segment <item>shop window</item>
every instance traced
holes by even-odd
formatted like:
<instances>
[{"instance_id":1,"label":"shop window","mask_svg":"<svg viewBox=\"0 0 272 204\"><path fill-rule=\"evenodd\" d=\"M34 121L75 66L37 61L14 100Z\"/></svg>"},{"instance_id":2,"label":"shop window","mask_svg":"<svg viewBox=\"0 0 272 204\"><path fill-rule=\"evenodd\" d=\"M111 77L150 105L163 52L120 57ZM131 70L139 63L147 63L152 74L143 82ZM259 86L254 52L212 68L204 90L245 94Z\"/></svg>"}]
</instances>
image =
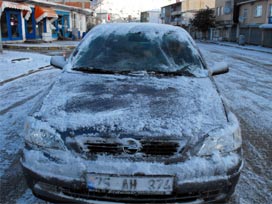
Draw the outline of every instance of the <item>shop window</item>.
<instances>
[{"instance_id":1,"label":"shop window","mask_svg":"<svg viewBox=\"0 0 272 204\"><path fill-rule=\"evenodd\" d=\"M26 28L28 33L33 33L33 25L32 18L29 18L26 22Z\"/></svg>"},{"instance_id":2,"label":"shop window","mask_svg":"<svg viewBox=\"0 0 272 204\"><path fill-rule=\"evenodd\" d=\"M10 20L11 30L11 34L12 38L16 38L20 37L19 28L19 18L18 20L19 15L17 14L10 14Z\"/></svg>"},{"instance_id":3,"label":"shop window","mask_svg":"<svg viewBox=\"0 0 272 204\"><path fill-rule=\"evenodd\" d=\"M72 20L72 27L74 28L78 27L76 25L77 17L76 19L76 14L74 12Z\"/></svg>"},{"instance_id":4,"label":"shop window","mask_svg":"<svg viewBox=\"0 0 272 204\"><path fill-rule=\"evenodd\" d=\"M37 24L36 25L36 36L42 37L42 33L45 33L46 31L46 19L44 19Z\"/></svg>"}]
</instances>

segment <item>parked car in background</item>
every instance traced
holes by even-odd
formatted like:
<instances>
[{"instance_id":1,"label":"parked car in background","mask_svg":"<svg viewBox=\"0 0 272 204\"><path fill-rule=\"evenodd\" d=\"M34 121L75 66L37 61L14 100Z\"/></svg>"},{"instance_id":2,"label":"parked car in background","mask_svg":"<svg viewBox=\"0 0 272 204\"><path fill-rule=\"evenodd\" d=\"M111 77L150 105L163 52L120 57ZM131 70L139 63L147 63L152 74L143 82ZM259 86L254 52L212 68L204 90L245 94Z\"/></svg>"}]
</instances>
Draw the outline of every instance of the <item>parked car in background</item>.
<instances>
[{"instance_id":1,"label":"parked car in background","mask_svg":"<svg viewBox=\"0 0 272 204\"><path fill-rule=\"evenodd\" d=\"M225 63L208 68L191 37L181 28L167 25L131 23L129 24L106 24L97 26L88 33L66 62L63 57L53 57L51 64L64 69L59 79L44 92L43 97L30 114L25 125L25 146L21 161L29 186L37 197L53 202L98 203L116 202L127 203L201 203L225 201L229 199L235 189L242 167L241 146L242 141L238 120L225 105L211 75L226 73L228 69Z\"/></svg>"}]
</instances>

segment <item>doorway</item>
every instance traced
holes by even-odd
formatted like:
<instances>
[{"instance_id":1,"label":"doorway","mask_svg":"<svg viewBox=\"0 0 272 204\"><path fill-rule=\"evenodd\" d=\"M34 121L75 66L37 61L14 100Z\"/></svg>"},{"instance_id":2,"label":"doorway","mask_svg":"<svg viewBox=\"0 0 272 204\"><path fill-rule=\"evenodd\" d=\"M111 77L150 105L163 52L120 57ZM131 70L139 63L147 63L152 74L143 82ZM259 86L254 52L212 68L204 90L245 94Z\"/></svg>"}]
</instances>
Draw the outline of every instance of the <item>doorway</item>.
<instances>
[{"instance_id":1,"label":"doorway","mask_svg":"<svg viewBox=\"0 0 272 204\"><path fill-rule=\"evenodd\" d=\"M22 26L21 15L21 11L11 10L6 9L2 14L1 20L1 24L2 36L3 41L21 40L23 39L22 34Z\"/></svg>"}]
</instances>

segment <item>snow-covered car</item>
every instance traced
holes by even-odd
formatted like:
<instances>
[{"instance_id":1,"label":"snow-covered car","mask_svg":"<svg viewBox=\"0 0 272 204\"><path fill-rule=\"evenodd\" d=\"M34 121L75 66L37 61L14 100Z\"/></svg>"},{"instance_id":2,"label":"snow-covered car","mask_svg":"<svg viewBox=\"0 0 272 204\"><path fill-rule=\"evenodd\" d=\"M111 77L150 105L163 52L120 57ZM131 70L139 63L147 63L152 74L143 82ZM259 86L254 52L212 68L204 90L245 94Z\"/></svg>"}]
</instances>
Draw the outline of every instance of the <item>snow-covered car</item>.
<instances>
[{"instance_id":1,"label":"snow-covered car","mask_svg":"<svg viewBox=\"0 0 272 204\"><path fill-rule=\"evenodd\" d=\"M241 136L239 124L233 113L226 107L211 75L224 73L228 71L227 65L223 64L208 68L191 37L182 28L166 25L131 23L129 24L108 24L100 25L92 29L73 52L67 61L62 57L53 57L50 64L64 69L59 79L47 89L30 114L25 125L25 146L21 161L29 186L37 197L50 201L70 203L110 203L114 202L129 203L197 203L227 201L234 192L243 164L241 153Z\"/></svg>"}]
</instances>

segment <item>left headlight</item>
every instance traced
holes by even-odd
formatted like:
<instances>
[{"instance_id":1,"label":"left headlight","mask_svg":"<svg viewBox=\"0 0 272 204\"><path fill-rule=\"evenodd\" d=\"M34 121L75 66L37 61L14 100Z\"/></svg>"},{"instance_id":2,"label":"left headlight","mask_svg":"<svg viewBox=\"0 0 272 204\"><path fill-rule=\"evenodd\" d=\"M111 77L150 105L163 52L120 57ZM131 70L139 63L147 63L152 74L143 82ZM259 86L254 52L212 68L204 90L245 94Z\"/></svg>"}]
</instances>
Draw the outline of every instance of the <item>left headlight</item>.
<instances>
[{"instance_id":1,"label":"left headlight","mask_svg":"<svg viewBox=\"0 0 272 204\"><path fill-rule=\"evenodd\" d=\"M49 124L39 121L30 119L26 122L25 127L25 142L31 147L49 148L52 149L64 150L66 149L63 141L58 133L52 128L47 125Z\"/></svg>"}]
</instances>

